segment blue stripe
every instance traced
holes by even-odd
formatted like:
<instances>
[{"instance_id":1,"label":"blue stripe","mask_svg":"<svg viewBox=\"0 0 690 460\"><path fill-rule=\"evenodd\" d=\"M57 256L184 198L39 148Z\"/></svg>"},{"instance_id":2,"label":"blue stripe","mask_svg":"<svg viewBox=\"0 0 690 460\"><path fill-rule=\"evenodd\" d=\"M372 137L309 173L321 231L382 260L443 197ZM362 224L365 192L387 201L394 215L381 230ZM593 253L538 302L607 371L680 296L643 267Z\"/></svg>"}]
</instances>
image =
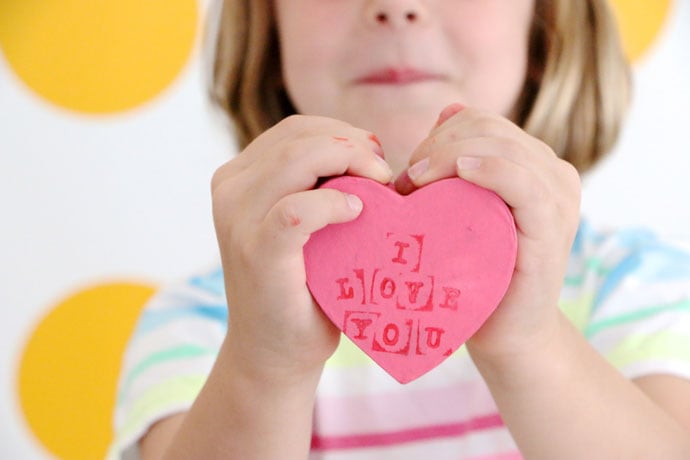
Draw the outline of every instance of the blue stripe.
<instances>
[{"instance_id":1,"label":"blue stripe","mask_svg":"<svg viewBox=\"0 0 690 460\"><path fill-rule=\"evenodd\" d=\"M573 255L582 253L583 247L583 242L585 238L585 233L587 230L587 224L581 223L578 228L571 250L571 254Z\"/></svg>"},{"instance_id":2,"label":"blue stripe","mask_svg":"<svg viewBox=\"0 0 690 460\"><path fill-rule=\"evenodd\" d=\"M194 277L189 280L189 284L192 286L208 292L214 295L225 297L224 281L224 277L222 269L219 269L207 275Z\"/></svg>"},{"instance_id":3,"label":"blue stripe","mask_svg":"<svg viewBox=\"0 0 690 460\"><path fill-rule=\"evenodd\" d=\"M644 249L639 256L642 260L640 270L638 276L654 281L685 279L690 277L690 254L678 248L657 243L652 246Z\"/></svg>"},{"instance_id":4,"label":"blue stripe","mask_svg":"<svg viewBox=\"0 0 690 460\"><path fill-rule=\"evenodd\" d=\"M583 218L580 223L571 249L571 255L577 255L583 253L585 243L599 245L602 241L606 239L606 235L598 232Z\"/></svg>"},{"instance_id":5,"label":"blue stripe","mask_svg":"<svg viewBox=\"0 0 690 460\"><path fill-rule=\"evenodd\" d=\"M221 323L223 327L227 327L227 307L224 305L199 305L172 309L156 310L146 310L142 316L136 330L137 335L146 334L152 330L174 321L189 317L200 317Z\"/></svg>"},{"instance_id":6,"label":"blue stripe","mask_svg":"<svg viewBox=\"0 0 690 460\"><path fill-rule=\"evenodd\" d=\"M616 267L609 271L600 289L598 290L593 302L592 314L598 309L598 308L611 293L628 274L636 269L641 263L639 255L635 253L633 253L621 261Z\"/></svg>"},{"instance_id":7,"label":"blue stripe","mask_svg":"<svg viewBox=\"0 0 690 460\"><path fill-rule=\"evenodd\" d=\"M664 244L652 238L648 232L625 232L620 235L621 242L625 245L630 245L632 252L617 265L610 270L594 300L594 311L607 298L624 279L631 280L646 284L690 278L690 254L680 248Z\"/></svg>"}]
</instances>

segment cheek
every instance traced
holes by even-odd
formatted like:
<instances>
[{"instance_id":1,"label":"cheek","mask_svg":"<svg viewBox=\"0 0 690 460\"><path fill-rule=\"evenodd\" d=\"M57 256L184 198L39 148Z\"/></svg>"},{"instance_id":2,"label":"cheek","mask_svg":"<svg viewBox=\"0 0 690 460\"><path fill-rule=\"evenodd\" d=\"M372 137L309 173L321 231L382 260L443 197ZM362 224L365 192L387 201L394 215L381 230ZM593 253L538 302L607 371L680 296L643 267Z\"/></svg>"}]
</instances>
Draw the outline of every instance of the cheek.
<instances>
[{"instance_id":1,"label":"cheek","mask_svg":"<svg viewBox=\"0 0 690 460\"><path fill-rule=\"evenodd\" d=\"M324 58L320 50L311 43L293 32L287 40L282 40L281 45L281 60L283 80L285 88L293 103L300 113L305 113L305 97L309 96L308 88L313 87L318 81L317 76L322 73L323 62ZM318 91L318 88L313 88L314 91Z\"/></svg>"},{"instance_id":2,"label":"cheek","mask_svg":"<svg viewBox=\"0 0 690 460\"><path fill-rule=\"evenodd\" d=\"M334 115L337 98L347 74L347 61L344 57L347 48L342 45L351 40L350 34L343 34L340 30L324 31L322 27L314 28L309 20L310 30L303 30L288 42L282 44L282 68L285 87L295 108L302 114L330 116Z\"/></svg>"},{"instance_id":3,"label":"cheek","mask_svg":"<svg viewBox=\"0 0 690 460\"><path fill-rule=\"evenodd\" d=\"M474 82L477 86L478 94L482 99L478 103L483 109L508 117L513 114L515 106L523 88L526 76L526 59L519 58L520 54L507 53L502 56L494 55L485 60L483 67L485 71L474 75Z\"/></svg>"},{"instance_id":4,"label":"cheek","mask_svg":"<svg viewBox=\"0 0 690 460\"><path fill-rule=\"evenodd\" d=\"M315 115L324 115L324 106L327 105L333 90L329 87L331 80L327 77L331 71L328 57L315 50L311 50L308 45L303 48L286 53L283 58L283 76L285 88L293 104L299 113Z\"/></svg>"},{"instance_id":5,"label":"cheek","mask_svg":"<svg viewBox=\"0 0 690 460\"><path fill-rule=\"evenodd\" d=\"M457 45L456 51L460 65L460 74L461 80L472 99L468 102L487 110L509 116L523 87L526 76L528 57L527 34L509 30L501 24L495 22L488 24L478 21L455 35L454 40Z\"/></svg>"}]
</instances>

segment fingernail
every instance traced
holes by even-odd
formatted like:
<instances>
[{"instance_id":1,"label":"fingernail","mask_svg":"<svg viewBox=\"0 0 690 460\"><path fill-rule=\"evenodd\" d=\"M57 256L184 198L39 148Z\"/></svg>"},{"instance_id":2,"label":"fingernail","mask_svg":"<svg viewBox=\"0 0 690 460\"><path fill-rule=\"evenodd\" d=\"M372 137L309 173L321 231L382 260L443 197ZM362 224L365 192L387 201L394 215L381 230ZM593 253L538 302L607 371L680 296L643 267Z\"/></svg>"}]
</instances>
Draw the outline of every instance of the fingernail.
<instances>
[{"instance_id":1,"label":"fingernail","mask_svg":"<svg viewBox=\"0 0 690 460\"><path fill-rule=\"evenodd\" d=\"M428 157L414 164L409 168L408 167L407 173L410 179L414 180L418 178L425 172L426 172L429 166L429 159Z\"/></svg>"},{"instance_id":2,"label":"fingernail","mask_svg":"<svg viewBox=\"0 0 690 460\"><path fill-rule=\"evenodd\" d=\"M390 166L385 160L382 156L377 155L376 158L378 162L384 169L389 176L392 176L393 174L392 170Z\"/></svg>"},{"instance_id":3,"label":"fingernail","mask_svg":"<svg viewBox=\"0 0 690 460\"><path fill-rule=\"evenodd\" d=\"M346 194L346 199L349 207L353 210L357 212L360 212L363 208L363 203L360 198L355 195L350 194Z\"/></svg>"},{"instance_id":4,"label":"fingernail","mask_svg":"<svg viewBox=\"0 0 690 460\"><path fill-rule=\"evenodd\" d=\"M461 157L457 159L457 164L458 170L474 170L478 169L481 165L481 159L474 157Z\"/></svg>"}]
</instances>

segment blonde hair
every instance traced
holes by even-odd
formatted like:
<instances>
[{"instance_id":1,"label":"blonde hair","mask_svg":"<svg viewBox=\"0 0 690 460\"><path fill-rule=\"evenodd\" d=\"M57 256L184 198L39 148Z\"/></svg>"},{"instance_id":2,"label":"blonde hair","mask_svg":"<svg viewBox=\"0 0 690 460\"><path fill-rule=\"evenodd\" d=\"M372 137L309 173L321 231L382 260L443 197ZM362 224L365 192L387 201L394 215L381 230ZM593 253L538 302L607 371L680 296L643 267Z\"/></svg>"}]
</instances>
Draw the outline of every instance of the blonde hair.
<instances>
[{"instance_id":1,"label":"blonde hair","mask_svg":"<svg viewBox=\"0 0 690 460\"><path fill-rule=\"evenodd\" d=\"M516 122L529 133L550 145L560 157L570 162L581 172L586 171L613 147L618 137L630 95L630 69L623 52L614 16L606 0L536 0L534 18L530 34L528 75L518 104ZM257 136L295 110L282 86L280 56L271 3L265 0L223 0L213 66L212 100L233 120L239 146L243 148Z\"/></svg>"}]
</instances>

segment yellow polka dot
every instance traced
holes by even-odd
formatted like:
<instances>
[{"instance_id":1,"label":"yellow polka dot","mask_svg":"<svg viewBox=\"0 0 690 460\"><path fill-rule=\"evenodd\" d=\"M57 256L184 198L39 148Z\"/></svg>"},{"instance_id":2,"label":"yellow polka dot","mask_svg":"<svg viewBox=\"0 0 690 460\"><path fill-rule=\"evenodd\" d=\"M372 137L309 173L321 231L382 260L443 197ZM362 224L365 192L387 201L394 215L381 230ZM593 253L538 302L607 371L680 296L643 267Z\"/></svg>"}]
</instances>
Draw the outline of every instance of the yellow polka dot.
<instances>
[{"instance_id":1,"label":"yellow polka dot","mask_svg":"<svg viewBox=\"0 0 690 460\"><path fill-rule=\"evenodd\" d=\"M75 111L97 114L107 114L130 109L148 101L169 86L188 60L194 45L199 14L197 0L0 0L0 45L11 67L23 82L35 92L56 105Z\"/></svg>"},{"instance_id":2,"label":"yellow polka dot","mask_svg":"<svg viewBox=\"0 0 690 460\"><path fill-rule=\"evenodd\" d=\"M55 456L64 460L74 460L103 458L112 439L112 417L115 400L117 381L123 352L142 307L155 290L150 286L128 283L100 285L80 292L60 303L47 314L30 336L21 356L18 378L18 390L20 405L28 425L41 443Z\"/></svg>"},{"instance_id":3,"label":"yellow polka dot","mask_svg":"<svg viewBox=\"0 0 690 460\"><path fill-rule=\"evenodd\" d=\"M620 29L628 57L633 61L637 60L645 53L661 32L672 5L672 0L612 0L611 3L617 15Z\"/></svg>"}]
</instances>

